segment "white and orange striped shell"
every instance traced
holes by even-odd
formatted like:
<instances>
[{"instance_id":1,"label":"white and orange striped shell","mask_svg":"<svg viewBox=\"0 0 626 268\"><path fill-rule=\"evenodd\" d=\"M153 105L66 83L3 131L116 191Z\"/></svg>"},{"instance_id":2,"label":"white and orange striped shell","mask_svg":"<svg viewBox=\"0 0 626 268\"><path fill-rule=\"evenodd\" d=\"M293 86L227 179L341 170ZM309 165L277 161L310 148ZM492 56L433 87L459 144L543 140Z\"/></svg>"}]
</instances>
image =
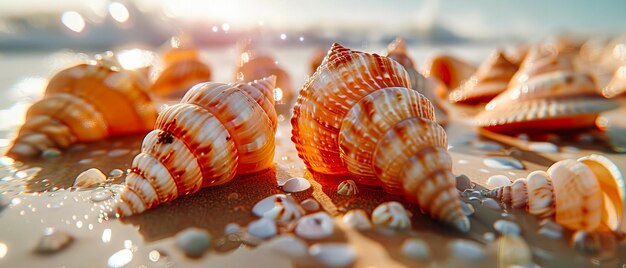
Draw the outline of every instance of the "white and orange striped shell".
<instances>
[{"instance_id":1,"label":"white and orange striped shell","mask_svg":"<svg viewBox=\"0 0 626 268\"><path fill-rule=\"evenodd\" d=\"M63 149L77 142L88 142L104 139L111 136L142 132L149 130L154 123L157 115L156 109L147 93L148 83L144 78L133 72L121 68L111 53L104 56L96 55L96 60L83 64L76 65L61 71L51 78L42 99L34 103L27 111L25 120L6 155L16 157L36 156L46 149Z\"/></svg>"},{"instance_id":2,"label":"white and orange striped shell","mask_svg":"<svg viewBox=\"0 0 626 268\"><path fill-rule=\"evenodd\" d=\"M205 187L223 184L233 179L236 174L246 174L258 172L269 168L272 164L274 154L275 116L268 115L265 109L273 112L273 107L265 105L268 102L273 105L272 99L267 97L275 86L275 76L245 84L228 84L209 82L199 84L191 88L185 95L180 103L170 106L160 113L153 131L146 136L142 144L141 152L133 160L131 171L126 178L125 187L113 211L120 216L127 216L141 212L184 195L193 193Z\"/></svg>"},{"instance_id":3,"label":"white and orange striped shell","mask_svg":"<svg viewBox=\"0 0 626 268\"><path fill-rule=\"evenodd\" d=\"M552 165L546 172L540 171L531 172L525 179L518 179L512 185L502 187L489 191L486 195L494 198L514 208L525 209L530 213L543 218L553 218L558 223L571 229L592 231L609 229L615 231L626 230L624 215L626 207L626 184L624 178L616 165L607 158L599 155L592 155L581 158L577 161L570 159L560 161Z\"/></svg>"},{"instance_id":4,"label":"white and orange striped shell","mask_svg":"<svg viewBox=\"0 0 626 268\"><path fill-rule=\"evenodd\" d=\"M534 77L544 74L556 71L574 71L574 59L573 54L561 52L555 48L550 49L543 46L532 46L529 50L518 70L511 79L509 87L512 87L529 82Z\"/></svg>"},{"instance_id":5,"label":"white and orange striped shell","mask_svg":"<svg viewBox=\"0 0 626 268\"><path fill-rule=\"evenodd\" d=\"M524 83L510 87L487 104L484 109L475 119L475 123L479 126L493 131L504 132L554 130L588 128L593 126L599 113L616 108L617 104L613 101L604 98L598 94L593 79L586 74L570 71L553 71L536 76Z\"/></svg>"},{"instance_id":6,"label":"white and orange striped shell","mask_svg":"<svg viewBox=\"0 0 626 268\"><path fill-rule=\"evenodd\" d=\"M508 83L519 67L508 60L502 51L495 51L490 55L486 61L481 64L476 73L464 82L459 88L455 89L450 93L449 98L450 102L454 103L471 104L489 101L507 89Z\"/></svg>"},{"instance_id":7,"label":"white and orange striped shell","mask_svg":"<svg viewBox=\"0 0 626 268\"><path fill-rule=\"evenodd\" d=\"M451 159L447 152L447 137L443 128L435 122L433 106L423 95L412 89L408 75L400 64L386 57L351 50L335 43L322 64L302 88L294 109L292 120L292 137L299 155L311 171L327 174L350 174L358 183L383 186L384 191L395 194L404 194L407 199L419 205L421 209L435 218L462 231L469 231L469 221L461 210L461 205L455 187L455 178L451 171Z\"/></svg>"},{"instance_id":8,"label":"white and orange striped shell","mask_svg":"<svg viewBox=\"0 0 626 268\"><path fill-rule=\"evenodd\" d=\"M151 86L151 92L160 97L167 98L180 99L186 92L192 86L202 82L206 82L211 79L212 73L211 68L201 60L197 49L188 45L182 46L176 46L169 49L164 53L163 58L165 68Z\"/></svg>"}]
</instances>

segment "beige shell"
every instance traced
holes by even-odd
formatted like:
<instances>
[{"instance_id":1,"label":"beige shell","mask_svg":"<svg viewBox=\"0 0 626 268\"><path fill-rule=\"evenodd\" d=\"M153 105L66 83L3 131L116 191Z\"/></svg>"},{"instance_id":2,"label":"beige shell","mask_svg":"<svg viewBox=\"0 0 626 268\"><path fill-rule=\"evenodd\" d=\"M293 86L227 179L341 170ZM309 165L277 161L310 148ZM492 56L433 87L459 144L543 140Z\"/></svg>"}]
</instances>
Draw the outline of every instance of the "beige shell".
<instances>
[{"instance_id":1,"label":"beige shell","mask_svg":"<svg viewBox=\"0 0 626 268\"><path fill-rule=\"evenodd\" d=\"M504 235L499 237L494 244L496 256L498 261L498 267L526 267L532 265L532 252L530 248L526 242L522 237L515 235Z\"/></svg>"},{"instance_id":2,"label":"beige shell","mask_svg":"<svg viewBox=\"0 0 626 268\"><path fill-rule=\"evenodd\" d=\"M624 178L616 165L607 158L599 155L589 155L578 160L566 159L553 164L547 172L539 171L532 172L526 179L516 180L512 185L498 188L488 192L487 196L492 197L515 208L526 209L531 213L543 218L554 217L556 222L571 229L592 231L607 228L613 230L623 230L625 225L623 219L626 206L626 184Z\"/></svg>"},{"instance_id":3,"label":"beige shell","mask_svg":"<svg viewBox=\"0 0 626 268\"><path fill-rule=\"evenodd\" d=\"M495 51L479 68L475 74L467 80L458 88L452 91L449 96L449 100L453 103L461 103L470 104L489 101L502 92L506 90L510 79L514 75L517 70L517 65L511 63L501 51Z\"/></svg>"},{"instance_id":4,"label":"beige shell","mask_svg":"<svg viewBox=\"0 0 626 268\"><path fill-rule=\"evenodd\" d=\"M538 46L532 46L529 50L524 60L520 66L519 69L511 79L510 84L510 88L527 82L533 77L556 71L574 71L574 60L572 56L573 55L561 53L554 49L546 49L546 47Z\"/></svg>"},{"instance_id":5,"label":"beige shell","mask_svg":"<svg viewBox=\"0 0 626 268\"><path fill-rule=\"evenodd\" d=\"M449 94L449 91L458 87L467 79L477 71L477 67L458 58L451 55L441 54L433 57L428 60L423 74L427 77L436 78L441 81L446 85L446 91L439 91L438 94L441 98L447 98Z\"/></svg>"},{"instance_id":6,"label":"beige shell","mask_svg":"<svg viewBox=\"0 0 626 268\"><path fill-rule=\"evenodd\" d=\"M376 207L373 211L371 216L372 220L372 223L378 226L394 229L403 230L410 229L411 225L411 221L409 216L405 208L398 202L393 201L391 202L385 202Z\"/></svg>"},{"instance_id":7,"label":"beige shell","mask_svg":"<svg viewBox=\"0 0 626 268\"><path fill-rule=\"evenodd\" d=\"M157 114L151 99L147 94L148 82L138 74L122 69L114 59L112 53L104 56L98 55L95 60L85 64L80 64L63 70L50 79L43 98L32 105L27 111L25 120L6 155L14 157L21 157L38 156L42 151L52 149L63 149L76 142L86 142L104 139L111 136L142 132L147 131L154 124Z\"/></svg>"},{"instance_id":8,"label":"beige shell","mask_svg":"<svg viewBox=\"0 0 626 268\"><path fill-rule=\"evenodd\" d=\"M327 52L325 49L319 48L321 49L316 50L313 55L312 55L309 63L310 69L310 74L312 75L321 64L327 54Z\"/></svg>"},{"instance_id":9,"label":"beige shell","mask_svg":"<svg viewBox=\"0 0 626 268\"><path fill-rule=\"evenodd\" d=\"M160 113L153 131L146 136L142 144L142 151L133 160L131 171L126 178L126 187L120 195L120 199L113 211L122 217L138 213L174 199L179 196L193 193L204 187L223 184L231 180L237 174L255 173L270 167L274 156L274 146L275 124L249 92L254 89L261 91L273 90L275 79L272 77L252 82L244 89L238 84L228 84L209 82L196 85L187 92L180 103L170 106ZM268 93L255 93L260 96Z\"/></svg>"},{"instance_id":10,"label":"beige shell","mask_svg":"<svg viewBox=\"0 0 626 268\"><path fill-rule=\"evenodd\" d=\"M328 174L350 174L358 183L382 186L386 192L405 195L409 200L419 205L421 209L439 220L464 231L469 230L469 220L462 214L460 202L454 186L455 178L451 171L451 161L447 151L447 139L445 131L435 122L433 106L428 99L416 91L411 89L407 74L399 63L379 55L353 51L335 43L325 60L314 75L302 88L292 118L292 138L300 156L311 171Z\"/></svg>"},{"instance_id":11,"label":"beige shell","mask_svg":"<svg viewBox=\"0 0 626 268\"><path fill-rule=\"evenodd\" d=\"M276 78L276 86L272 93L277 106L279 105L283 106L291 104L295 94L290 77L287 71L283 69L273 57L255 50L249 42L244 42L239 44L240 50L239 60L235 72L235 79L239 81L251 81L274 75Z\"/></svg>"},{"instance_id":12,"label":"beige shell","mask_svg":"<svg viewBox=\"0 0 626 268\"><path fill-rule=\"evenodd\" d=\"M607 98L613 98L622 95L626 92L626 65L625 65L618 68L613 74L611 78L607 84L601 88L602 95Z\"/></svg>"},{"instance_id":13,"label":"beige shell","mask_svg":"<svg viewBox=\"0 0 626 268\"><path fill-rule=\"evenodd\" d=\"M206 82L211 79L212 73L211 68L201 60L199 51L192 43L190 36L183 33L177 36L172 37L169 42L165 45L163 56L164 68L159 74L157 78L152 85L150 90L159 97L168 98L179 100L192 86L202 82Z\"/></svg>"},{"instance_id":14,"label":"beige shell","mask_svg":"<svg viewBox=\"0 0 626 268\"><path fill-rule=\"evenodd\" d=\"M511 87L488 103L485 108L475 119L476 125L495 131L504 132L526 131L530 129L537 130L559 130L571 128L583 128L593 126L596 118L600 112L616 108L617 104L598 95L593 81L588 75L576 72L564 71L556 71L537 76L525 83Z\"/></svg>"}]
</instances>

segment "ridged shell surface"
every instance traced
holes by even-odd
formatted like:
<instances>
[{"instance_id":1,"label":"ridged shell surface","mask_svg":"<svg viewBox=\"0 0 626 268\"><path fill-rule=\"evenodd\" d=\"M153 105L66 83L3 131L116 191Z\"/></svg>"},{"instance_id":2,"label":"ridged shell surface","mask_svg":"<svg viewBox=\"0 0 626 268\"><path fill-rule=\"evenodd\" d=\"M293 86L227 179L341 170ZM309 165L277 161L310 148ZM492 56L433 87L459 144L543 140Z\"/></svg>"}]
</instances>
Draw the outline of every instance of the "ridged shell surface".
<instances>
[{"instance_id":1,"label":"ridged shell surface","mask_svg":"<svg viewBox=\"0 0 626 268\"><path fill-rule=\"evenodd\" d=\"M517 66L509 61L501 51L496 51L482 64L474 75L467 80L458 88L452 91L449 96L450 101L454 103L468 103L470 104L479 102L488 101L507 89L509 81L517 70Z\"/></svg>"},{"instance_id":2,"label":"ridged shell surface","mask_svg":"<svg viewBox=\"0 0 626 268\"><path fill-rule=\"evenodd\" d=\"M448 90L454 89L458 87L467 79L473 75L476 71L477 67L465 61L451 55L440 54L435 56L428 61L426 65L425 76L437 78L445 84ZM438 93L443 98L447 98L449 91Z\"/></svg>"},{"instance_id":3,"label":"ridged shell surface","mask_svg":"<svg viewBox=\"0 0 626 268\"><path fill-rule=\"evenodd\" d=\"M45 149L52 148L62 149L76 142L94 141L106 138L110 136L141 132L150 129L157 116L156 110L147 93L148 84L146 80L134 73L124 70L110 58L99 57L97 61L73 66L58 73L50 79L43 98L32 105L27 112L25 122L21 128L8 154L14 156L35 156Z\"/></svg>"},{"instance_id":4,"label":"ridged shell surface","mask_svg":"<svg viewBox=\"0 0 626 268\"><path fill-rule=\"evenodd\" d=\"M275 129L270 118L252 96L238 84L228 84L208 82L199 84L190 89L179 104L171 105L159 115L154 130L147 135L143 141L141 153L134 158L130 174L126 178L126 187L114 212L122 216L136 214L162 203L170 201L182 195L193 193L204 187L223 184L229 181L237 174L255 173L270 167L274 156L274 139ZM273 78L254 82L247 85L257 88L261 91L273 88ZM269 80L271 86L266 85Z\"/></svg>"},{"instance_id":5,"label":"ridged shell surface","mask_svg":"<svg viewBox=\"0 0 626 268\"><path fill-rule=\"evenodd\" d=\"M212 72L208 65L197 59L192 58L190 59L179 60L169 64L165 68L151 87L151 91L160 97L175 98L181 98L186 92L190 88L194 85L203 82L211 80Z\"/></svg>"}]
</instances>

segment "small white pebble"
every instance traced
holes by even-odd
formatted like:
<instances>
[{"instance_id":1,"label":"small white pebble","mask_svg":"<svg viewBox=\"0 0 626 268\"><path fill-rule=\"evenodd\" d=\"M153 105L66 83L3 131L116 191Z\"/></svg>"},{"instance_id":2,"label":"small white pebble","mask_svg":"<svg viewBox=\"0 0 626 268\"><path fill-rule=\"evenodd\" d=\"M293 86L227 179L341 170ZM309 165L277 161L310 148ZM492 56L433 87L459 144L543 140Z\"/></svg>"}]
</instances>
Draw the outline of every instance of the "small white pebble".
<instances>
[{"instance_id":1,"label":"small white pebble","mask_svg":"<svg viewBox=\"0 0 626 268\"><path fill-rule=\"evenodd\" d=\"M291 178L284 182L282 186L282 190L286 192L292 193L304 191L310 188L311 186L310 182L307 179L299 177L293 177L295 178Z\"/></svg>"},{"instance_id":2,"label":"small white pebble","mask_svg":"<svg viewBox=\"0 0 626 268\"><path fill-rule=\"evenodd\" d=\"M420 239L414 238L408 238L403 242L402 247L402 251L403 255L411 259L424 260L428 259L430 256L430 250L428 244L424 241Z\"/></svg>"},{"instance_id":3,"label":"small white pebble","mask_svg":"<svg viewBox=\"0 0 626 268\"><path fill-rule=\"evenodd\" d=\"M320 209L320 205L316 200L311 198L306 198L308 199L303 200L300 205L305 210L311 212L317 211Z\"/></svg>"},{"instance_id":4,"label":"small white pebble","mask_svg":"<svg viewBox=\"0 0 626 268\"><path fill-rule=\"evenodd\" d=\"M519 236L521 232L521 230L519 226L515 223L510 221L504 220L497 220L493 225L494 229L499 233L503 235L514 235Z\"/></svg>"},{"instance_id":5,"label":"small white pebble","mask_svg":"<svg viewBox=\"0 0 626 268\"><path fill-rule=\"evenodd\" d=\"M456 239L448 243L448 247L454 256L461 259L472 260L479 260L485 257L486 253L484 249L481 245L476 242L470 240L460 239Z\"/></svg>"},{"instance_id":6,"label":"small white pebble","mask_svg":"<svg viewBox=\"0 0 626 268\"><path fill-rule=\"evenodd\" d=\"M109 172L109 176L110 176L114 178L116 178L122 176L124 173L125 172L120 169L114 169Z\"/></svg>"},{"instance_id":7,"label":"small white pebble","mask_svg":"<svg viewBox=\"0 0 626 268\"><path fill-rule=\"evenodd\" d=\"M350 245L343 243L323 243L319 244L315 244L309 248L309 254L315 259L325 266L330 267L346 267L352 265L355 261L357 256L355 251Z\"/></svg>"},{"instance_id":8,"label":"small white pebble","mask_svg":"<svg viewBox=\"0 0 626 268\"><path fill-rule=\"evenodd\" d=\"M494 241L496 237L495 233L491 232L487 232L483 234L483 238L487 241Z\"/></svg>"},{"instance_id":9,"label":"small white pebble","mask_svg":"<svg viewBox=\"0 0 626 268\"><path fill-rule=\"evenodd\" d=\"M495 176L491 176L486 180L487 185L494 187L499 187L508 186L512 184L511 180L506 176L504 175L493 175Z\"/></svg>"},{"instance_id":10,"label":"small white pebble","mask_svg":"<svg viewBox=\"0 0 626 268\"><path fill-rule=\"evenodd\" d=\"M99 169L95 168L91 168L84 171L77 176L74 182L73 186L76 187L83 187L87 188L104 182L106 181L106 175L103 174Z\"/></svg>"},{"instance_id":11,"label":"small white pebble","mask_svg":"<svg viewBox=\"0 0 626 268\"><path fill-rule=\"evenodd\" d=\"M559 152L559 148L555 144L548 142L534 142L530 144L529 145L529 150L536 152L545 153L555 153Z\"/></svg>"},{"instance_id":12,"label":"small white pebble","mask_svg":"<svg viewBox=\"0 0 626 268\"><path fill-rule=\"evenodd\" d=\"M211 243L211 237L209 233L205 230L197 228L192 227L184 230L178 233L175 238L177 247L183 251L188 257L197 258L201 257L209 248Z\"/></svg>"},{"instance_id":13,"label":"small white pebble","mask_svg":"<svg viewBox=\"0 0 626 268\"><path fill-rule=\"evenodd\" d=\"M360 230L368 230L372 228L372 225L367 214L364 210L360 209L353 209L349 211L342 217L342 221L349 226L355 229Z\"/></svg>"},{"instance_id":14,"label":"small white pebble","mask_svg":"<svg viewBox=\"0 0 626 268\"><path fill-rule=\"evenodd\" d=\"M519 161L515 159L506 158L502 157L491 157L483 160L483 163L488 167L498 169L520 169L518 170L524 169L524 165Z\"/></svg>"},{"instance_id":15,"label":"small white pebble","mask_svg":"<svg viewBox=\"0 0 626 268\"><path fill-rule=\"evenodd\" d=\"M41 154L43 158L55 158L61 156L62 152L59 150L55 148L48 148L44 150L43 150Z\"/></svg>"},{"instance_id":16,"label":"small white pebble","mask_svg":"<svg viewBox=\"0 0 626 268\"><path fill-rule=\"evenodd\" d=\"M291 234L285 234L277 237L267 242L267 246L273 250L274 250L293 259L300 259L308 257L308 245L302 240L295 236Z\"/></svg>"},{"instance_id":17,"label":"small white pebble","mask_svg":"<svg viewBox=\"0 0 626 268\"><path fill-rule=\"evenodd\" d=\"M328 213L324 212L319 212L302 217L300 220L299 220L295 228L295 233L299 236L303 238L310 239L321 239L326 238L330 236L334 233L334 221Z\"/></svg>"},{"instance_id":18,"label":"small white pebble","mask_svg":"<svg viewBox=\"0 0 626 268\"><path fill-rule=\"evenodd\" d=\"M239 224L235 223L230 223L226 225L224 231L225 234L235 234L240 232L241 230L241 228Z\"/></svg>"},{"instance_id":19,"label":"small white pebble","mask_svg":"<svg viewBox=\"0 0 626 268\"><path fill-rule=\"evenodd\" d=\"M481 201L481 203L482 205L489 208L497 210L500 210L501 208L500 204L498 202L491 198L486 198Z\"/></svg>"},{"instance_id":20,"label":"small white pebble","mask_svg":"<svg viewBox=\"0 0 626 268\"><path fill-rule=\"evenodd\" d=\"M274 221L268 218L262 218L251 222L248 226L248 233L253 236L261 239L265 239L273 237L277 234L277 229L276 225Z\"/></svg>"}]
</instances>

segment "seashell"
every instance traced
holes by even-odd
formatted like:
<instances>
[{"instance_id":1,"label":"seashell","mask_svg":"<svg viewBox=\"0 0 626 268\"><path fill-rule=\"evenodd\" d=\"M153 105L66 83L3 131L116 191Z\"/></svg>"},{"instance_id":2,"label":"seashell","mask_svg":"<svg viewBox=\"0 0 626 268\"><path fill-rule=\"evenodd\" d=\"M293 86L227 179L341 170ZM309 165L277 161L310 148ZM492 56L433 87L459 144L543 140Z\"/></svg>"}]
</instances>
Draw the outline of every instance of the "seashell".
<instances>
[{"instance_id":1,"label":"seashell","mask_svg":"<svg viewBox=\"0 0 626 268\"><path fill-rule=\"evenodd\" d=\"M318 67L320 66L327 54L327 52L325 49L321 49L321 48L315 51L310 60L310 74L314 74Z\"/></svg>"},{"instance_id":2,"label":"seashell","mask_svg":"<svg viewBox=\"0 0 626 268\"><path fill-rule=\"evenodd\" d=\"M488 192L487 196L493 197L512 207L526 209L531 213L543 218L554 217L555 222L571 229L593 231L605 226L613 230L619 230L624 227L623 219L624 215L626 186L624 179L616 165L607 158L599 155L591 155L582 158L578 161L570 159L560 161L551 166L547 172L537 171L530 173L526 179L518 179L510 186L501 187Z\"/></svg>"},{"instance_id":3,"label":"seashell","mask_svg":"<svg viewBox=\"0 0 626 268\"><path fill-rule=\"evenodd\" d=\"M154 128L144 139L141 153L134 158L130 172L126 177L125 188L113 211L121 216L135 214L172 200L179 196L193 193L205 187L223 184L233 179L236 174L245 174L254 173L269 168L272 164L274 153L275 124L249 92L253 89L260 91L271 90L275 81L273 77L251 82L245 88L238 84L228 84L209 82L196 85L187 92L180 103L168 107L160 113Z\"/></svg>"},{"instance_id":4,"label":"seashell","mask_svg":"<svg viewBox=\"0 0 626 268\"><path fill-rule=\"evenodd\" d=\"M71 244L74 240L73 236L72 236L66 232L54 230L53 228L46 228L43 235L40 239L35 249L35 252L41 254L50 254L58 252L64 249Z\"/></svg>"},{"instance_id":5,"label":"seashell","mask_svg":"<svg viewBox=\"0 0 626 268\"><path fill-rule=\"evenodd\" d=\"M519 67L527 55L530 49L530 45L523 44L515 47L511 49L507 49L505 52L505 56L509 61Z\"/></svg>"},{"instance_id":6,"label":"seashell","mask_svg":"<svg viewBox=\"0 0 626 268\"><path fill-rule=\"evenodd\" d=\"M299 220L294 230L295 234L303 238L308 239L322 239L326 238L330 236L334 233L335 225L333 220L329 214L325 212L317 212L303 217Z\"/></svg>"},{"instance_id":7,"label":"seashell","mask_svg":"<svg viewBox=\"0 0 626 268\"><path fill-rule=\"evenodd\" d=\"M416 69L412 59L408 54L407 46L405 41L402 37L398 37L388 45L387 49L382 54L382 55L394 60L401 64L406 70L411 82L412 88L427 97L434 105L437 122L441 123L445 123L446 115L446 111L444 107L438 104L437 90L445 90L443 84L439 87L440 82L434 79L428 79L418 72Z\"/></svg>"},{"instance_id":8,"label":"seashell","mask_svg":"<svg viewBox=\"0 0 626 268\"><path fill-rule=\"evenodd\" d=\"M349 244L343 243L319 243L312 245L309 249L309 255L319 262L325 267L349 267L356 261L357 255L355 251Z\"/></svg>"},{"instance_id":9,"label":"seashell","mask_svg":"<svg viewBox=\"0 0 626 268\"><path fill-rule=\"evenodd\" d=\"M427 260L430 256L430 249L428 245L424 240L416 238L408 238L403 242L401 250L404 256L408 257L412 259L421 260Z\"/></svg>"},{"instance_id":10,"label":"seashell","mask_svg":"<svg viewBox=\"0 0 626 268\"><path fill-rule=\"evenodd\" d=\"M626 65L617 68L614 73L612 77L609 81L605 86L601 88L602 95L607 98L613 98L617 96L623 95L624 92L626 92Z\"/></svg>"},{"instance_id":11,"label":"seashell","mask_svg":"<svg viewBox=\"0 0 626 268\"><path fill-rule=\"evenodd\" d=\"M493 175L495 176L491 176L487 179L486 184L493 187L499 187L511 185L511 181L510 180L507 176L503 175Z\"/></svg>"},{"instance_id":12,"label":"seashell","mask_svg":"<svg viewBox=\"0 0 626 268\"><path fill-rule=\"evenodd\" d=\"M184 230L178 233L175 238L176 242L176 246L184 252L186 256L193 258L198 258L202 256L209 248L211 244L211 237L209 233L205 230L197 228L192 227Z\"/></svg>"},{"instance_id":13,"label":"seashell","mask_svg":"<svg viewBox=\"0 0 626 268\"><path fill-rule=\"evenodd\" d=\"M608 42L602 51L601 57L599 61L599 65L612 70L616 69L620 66L626 65L626 35L623 35L616 37Z\"/></svg>"},{"instance_id":14,"label":"seashell","mask_svg":"<svg viewBox=\"0 0 626 268\"><path fill-rule=\"evenodd\" d=\"M558 130L589 127L593 125L598 114L603 111L610 110L617 107L617 103L605 99L597 94L593 81L588 75L567 71L557 71L538 76L523 84L510 87L487 104L485 108L475 119L475 123L479 126L493 131L504 132L526 131L530 129L543 130Z\"/></svg>"},{"instance_id":15,"label":"seashell","mask_svg":"<svg viewBox=\"0 0 626 268\"><path fill-rule=\"evenodd\" d=\"M376 225L393 229L397 229L402 230L411 228L411 221L409 216L405 208L398 202L393 201L391 202L385 202L376 207L372 213L372 222Z\"/></svg>"},{"instance_id":16,"label":"seashell","mask_svg":"<svg viewBox=\"0 0 626 268\"><path fill-rule=\"evenodd\" d=\"M284 182L282 186L282 190L286 192L292 193L304 191L310 188L311 186L310 182L306 179L301 177L293 177L295 178L291 178Z\"/></svg>"},{"instance_id":17,"label":"seashell","mask_svg":"<svg viewBox=\"0 0 626 268\"><path fill-rule=\"evenodd\" d=\"M497 239L495 244L496 254L498 262L498 267L509 267L516 266L527 267L532 264L532 253L528 245L522 237L515 235L503 235Z\"/></svg>"},{"instance_id":18,"label":"seashell","mask_svg":"<svg viewBox=\"0 0 626 268\"><path fill-rule=\"evenodd\" d=\"M165 65L163 70L150 88L151 92L160 97L175 99L179 99L193 86L199 83L209 81L212 75L211 68L201 60L198 50L191 43L189 38L174 37L170 48L164 53L163 58Z\"/></svg>"},{"instance_id":19,"label":"seashell","mask_svg":"<svg viewBox=\"0 0 626 268\"><path fill-rule=\"evenodd\" d=\"M490 100L506 90L510 79L516 73L518 66L508 60L502 51L494 51L486 61L482 63L475 74L469 78L460 86L449 93L449 99L451 103L473 104Z\"/></svg>"},{"instance_id":20,"label":"seashell","mask_svg":"<svg viewBox=\"0 0 626 268\"><path fill-rule=\"evenodd\" d=\"M291 196L288 196L281 194L271 196L267 197L255 204L252 210L254 214L260 217L264 217L272 219L281 224L286 224L292 221L299 219L304 213L303 209L301 208Z\"/></svg>"},{"instance_id":21,"label":"seashell","mask_svg":"<svg viewBox=\"0 0 626 268\"><path fill-rule=\"evenodd\" d=\"M64 149L77 142L86 142L104 139L111 136L142 132L151 128L155 121L157 115L156 110L150 98L147 94L148 82L136 73L122 69L110 53L103 56L97 55L96 60L85 64L79 64L61 71L52 77L48 84L43 98L32 105L27 111L25 120L6 155L14 157L24 157L37 156L47 149Z\"/></svg>"},{"instance_id":22,"label":"seashell","mask_svg":"<svg viewBox=\"0 0 626 268\"><path fill-rule=\"evenodd\" d=\"M444 129L435 122L433 106L423 95L411 89L407 73L399 63L381 56L351 50L335 43L322 64L313 76L301 89L292 117L292 138L301 157L309 169L315 172L329 174L350 174L357 183L382 186L387 193L402 194L410 201L419 205L422 210L439 220L464 231L469 230L469 221L463 214L455 185L455 177L451 171L451 159L447 152L447 139Z\"/></svg>"},{"instance_id":23,"label":"seashell","mask_svg":"<svg viewBox=\"0 0 626 268\"><path fill-rule=\"evenodd\" d=\"M268 218L262 218L251 222L248 226L248 233L253 236L262 239L267 239L273 237L277 234L277 228L275 223L272 219Z\"/></svg>"},{"instance_id":24,"label":"seashell","mask_svg":"<svg viewBox=\"0 0 626 268\"><path fill-rule=\"evenodd\" d=\"M547 47L533 46L529 50L518 70L511 79L509 87L519 86L519 84L523 84L531 80L531 78L544 74L556 71L574 71L574 63L572 55L569 55L565 53L560 53L556 48L548 46Z\"/></svg>"},{"instance_id":25,"label":"seashell","mask_svg":"<svg viewBox=\"0 0 626 268\"><path fill-rule=\"evenodd\" d=\"M95 168L91 168L84 171L77 176L73 184L73 187L89 188L90 187L97 185L106 181L106 175L102 173L99 169Z\"/></svg>"},{"instance_id":26,"label":"seashell","mask_svg":"<svg viewBox=\"0 0 626 268\"><path fill-rule=\"evenodd\" d=\"M447 98L449 94L448 89L453 89L457 88L467 79L477 71L477 67L453 56L442 54L441 55L437 55L430 59L426 64L426 68L424 73L426 77L431 77L436 78L446 85L446 90L439 91L438 93L441 98Z\"/></svg>"},{"instance_id":27,"label":"seashell","mask_svg":"<svg viewBox=\"0 0 626 268\"><path fill-rule=\"evenodd\" d=\"M320 209L320 205L315 199L311 198L307 198L300 203L301 207L306 211L312 212L316 211Z\"/></svg>"},{"instance_id":28,"label":"seashell","mask_svg":"<svg viewBox=\"0 0 626 268\"><path fill-rule=\"evenodd\" d=\"M622 153L626 152L626 117L623 116L626 114L626 108L620 106L620 108L613 110L600 113L595 123L598 129L603 131L610 146L614 151Z\"/></svg>"},{"instance_id":29,"label":"seashell","mask_svg":"<svg viewBox=\"0 0 626 268\"><path fill-rule=\"evenodd\" d=\"M343 181L338 185L337 192L340 195L349 196L358 194L358 189L356 183L352 180L347 180Z\"/></svg>"},{"instance_id":30,"label":"seashell","mask_svg":"<svg viewBox=\"0 0 626 268\"><path fill-rule=\"evenodd\" d=\"M294 96L294 92L289 74L284 69L280 67L275 59L268 55L263 54L253 50L249 42L239 43L240 49L239 61L235 73L236 80L243 81L252 81L270 76L275 76L276 80L275 87L272 95L277 105L290 105Z\"/></svg>"},{"instance_id":31,"label":"seashell","mask_svg":"<svg viewBox=\"0 0 626 268\"><path fill-rule=\"evenodd\" d=\"M372 228L372 225L369 219L369 217L365 211L361 209L353 209L351 210L350 210L344 215L342 219L345 224L358 230L368 230Z\"/></svg>"}]
</instances>

